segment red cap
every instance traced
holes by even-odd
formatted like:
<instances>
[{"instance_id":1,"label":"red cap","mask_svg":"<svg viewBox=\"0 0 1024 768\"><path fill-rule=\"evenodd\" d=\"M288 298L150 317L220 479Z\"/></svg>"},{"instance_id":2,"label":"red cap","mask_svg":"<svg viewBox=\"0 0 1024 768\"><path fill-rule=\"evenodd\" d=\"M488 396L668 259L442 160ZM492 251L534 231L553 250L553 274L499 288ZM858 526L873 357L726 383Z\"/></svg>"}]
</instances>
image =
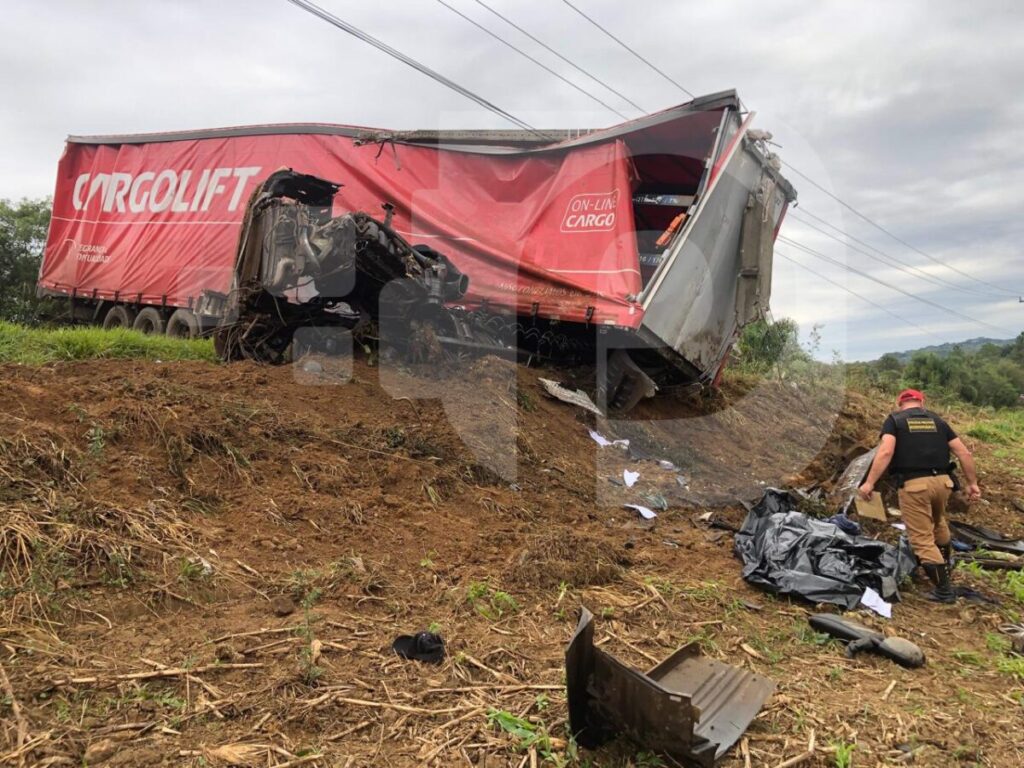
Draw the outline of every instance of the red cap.
<instances>
[{"instance_id":1,"label":"red cap","mask_svg":"<svg viewBox=\"0 0 1024 768\"><path fill-rule=\"evenodd\" d=\"M917 401L924 402L925 398L923 393L914 389L905 389L898 395L898 403L902 404L907 401L913 400Z\"/></svg>"}]
</instances>

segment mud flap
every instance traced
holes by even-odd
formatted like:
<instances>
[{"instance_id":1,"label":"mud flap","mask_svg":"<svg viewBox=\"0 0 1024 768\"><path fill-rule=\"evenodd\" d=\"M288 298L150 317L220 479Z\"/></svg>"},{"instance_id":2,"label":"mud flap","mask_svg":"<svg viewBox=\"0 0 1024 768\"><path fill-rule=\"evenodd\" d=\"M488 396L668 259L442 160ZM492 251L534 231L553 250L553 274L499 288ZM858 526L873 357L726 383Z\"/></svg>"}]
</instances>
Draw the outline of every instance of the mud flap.
<instances>
[{"instance_id":1,"label":"mud flap","mask_svg":"<svg viewBox=\"0 0 1024 768\"><path fill-rule=\"evenodd\" d=\"M579 622L566 652L567 693L571 731L582 746L592 748L620 734L626 735L642 747L664 753L687 765L708 768L738 740L775 689L775 683L761 676L702 656L697 643L685 646L645 674L629 667L594 645L593 615L583 607Z\"/></svg>"}]
</instances>

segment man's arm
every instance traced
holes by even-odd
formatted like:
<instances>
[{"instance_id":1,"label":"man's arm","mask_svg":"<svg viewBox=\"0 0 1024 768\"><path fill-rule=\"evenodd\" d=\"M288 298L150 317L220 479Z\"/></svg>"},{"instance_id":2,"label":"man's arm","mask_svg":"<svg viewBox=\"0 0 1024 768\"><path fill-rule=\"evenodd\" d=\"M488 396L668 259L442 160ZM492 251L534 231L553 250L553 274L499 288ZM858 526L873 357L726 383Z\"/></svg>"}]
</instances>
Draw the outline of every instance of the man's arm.
<instances>
[{"instance_id":1,"label":"man's arm","mask_svg":"<svg viewBox=\"0 0 1024 768\"><path fill-rule=\"evenodd\" d=\"M981 493L978 481L975 464L971 452L958 436L953 439L949 443L949 447L959 461L968 482L967 493L969 501L974 501L981 498Z\"/></svg>"},{"instance_id":2,"label":"man's arm","mask_svg":"<svg viewBox=\"0 0 1024 768\"><path fill-rule=\"evenodd\" d=\"M865 481L859 488L859 494L861 498L867 501L871 500L875 485L888 467L892 459L895 450L896 440L895 436L890 434L883 434Z\"/></svg>"}]
</instances>

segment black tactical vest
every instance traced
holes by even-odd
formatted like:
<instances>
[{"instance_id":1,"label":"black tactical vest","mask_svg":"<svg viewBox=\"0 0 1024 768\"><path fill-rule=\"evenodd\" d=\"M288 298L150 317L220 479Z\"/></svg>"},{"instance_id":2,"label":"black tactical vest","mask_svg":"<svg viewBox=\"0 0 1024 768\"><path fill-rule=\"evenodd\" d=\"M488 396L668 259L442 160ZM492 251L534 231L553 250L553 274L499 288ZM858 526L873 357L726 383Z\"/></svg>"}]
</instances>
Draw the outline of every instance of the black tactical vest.
<instances>
[{"instance_id":1,"label":"black tactical vest","mask_svg":"<svg viewBox=\"0 0 1024 768\"><path fill-rule=\"evenodd\" d=\"M929 473L927 472L945 473L948 469L950 460L949 443L951 431L941 418L922 408L913 408L892 414L896 427L896 446L890 469L893 473L900 474Z\"/></svg>"}]
</instances>

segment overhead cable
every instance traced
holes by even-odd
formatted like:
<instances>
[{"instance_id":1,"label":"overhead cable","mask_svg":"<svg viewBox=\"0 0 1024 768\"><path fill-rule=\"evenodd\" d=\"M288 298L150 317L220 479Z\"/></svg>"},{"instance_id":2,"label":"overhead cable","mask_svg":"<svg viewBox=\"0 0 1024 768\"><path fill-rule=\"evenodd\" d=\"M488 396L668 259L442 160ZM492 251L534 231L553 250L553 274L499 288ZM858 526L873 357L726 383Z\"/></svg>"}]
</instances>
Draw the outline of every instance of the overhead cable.
<instances>
[{"instance_id":1,"label":"overhead cable","mask_svg":"<svg viewBox=\"0 0 1024 768\"><path fill-rule=\"evenodd\" d=\"M906 274L923 280L939 287L956 290L973 296L992 297L991 293L961 286L925 272L918 267L903 261L875 248L852 236L825 220L807 211L801 207L799 211L804 214L808 215L839 232L843 237L838 236L804 219L794 211L789 213L788 216L817 232L826 236L852 250L874 260L892 267ZM871 249L874 253L852 245L844 239L844 237Z\"/></svg>"},{"instance_id":2,"label":"overhead cable","mask_svg":"<svg viewBox=\"0 0 1024 768\"><path fill-rule=\"evenodd\" d=\"M550 53L588 78L625 101L643 114L648 113L645 109L625 95L604 81L598 78L582 67L578 65L522 27L481 0L475 0L475 2L534 42L542 47Z\"/></svg>"},{"instance_id":3,"label":"overhead cable","mask_svg":"<svg viewBox=\"0 0 1024 768\"><path fill-rule=\"evenodd\" d=\"M931 255L908 242L873 220L843 200L788 162L783 161L784 165L792 171L797 174L861 219L902 245L924 257L936 264L980 284L1001 292L1018 295L1022 292L1003 287L980 279Z\"/></svg>"},{"instance_id":4,"label":"overhead cable","mask_svg":"<svg viewBox=\"0 0 1024 768\"><path fill-rule=\"evenodd\" d=\"M697 98L692 93L675 80L595 20L571 2L568 0L562 0L564 4L568 6L592 25L598 29L662 77L691 98Z\"/></svg>"},{"instance_id":5,"label":"overhead cable","mask_svg":"<svg viewBox=\"0 0 1024 768\"><path fill-rule=\"evenodd\" d=\"M287 0L292 4L312 14L426 75L430 78L478 104L488 110L523 129L543 139L552 139L527 123L468 89L463 87L441 74L334 15L309 0Z\"/></svg>"},{"instance_id":6,"label":"overhead cable","mask_svg":"<svg viewBox=\"0 0 1024 768\"><path fill-rule=\"evenodd\" d=\"M775 254L785 260L799 267L821 279L839 288L866 303L884 312L906 324L939 341L945 341L930 331L882 305L817 271L797 260L777 250Z\"/></svg>"},{"instance_id":7,"label":"overhead cable","mask_svg":"<svg viewBox=\"0 0 1024 768\"><path fill-rule=\"evenodd\" d=\"M819 252L785 236L780 235L777 239L802 251L874 282L901 294L911 299L940 310L945 313L954 315L970 322L996 330L1002 333L1014 334L1004 328L999 327L970 316L921 296L916 295L899 287L871 275L865 272Z\"/></svg>"},{"instance_id":8,"label":"overhead cable","mask_svg":"<svg viewBox=\"0 0 1024 768\"><path fill-rule=\"evenodd\" d=\"M443 0L435 0L440 4L507 47L546 71L571 87L620 117L624 120L629 120L628 116L587 91L537 59L503 38L486 27Z\"/></svg>"}]
</instances>

